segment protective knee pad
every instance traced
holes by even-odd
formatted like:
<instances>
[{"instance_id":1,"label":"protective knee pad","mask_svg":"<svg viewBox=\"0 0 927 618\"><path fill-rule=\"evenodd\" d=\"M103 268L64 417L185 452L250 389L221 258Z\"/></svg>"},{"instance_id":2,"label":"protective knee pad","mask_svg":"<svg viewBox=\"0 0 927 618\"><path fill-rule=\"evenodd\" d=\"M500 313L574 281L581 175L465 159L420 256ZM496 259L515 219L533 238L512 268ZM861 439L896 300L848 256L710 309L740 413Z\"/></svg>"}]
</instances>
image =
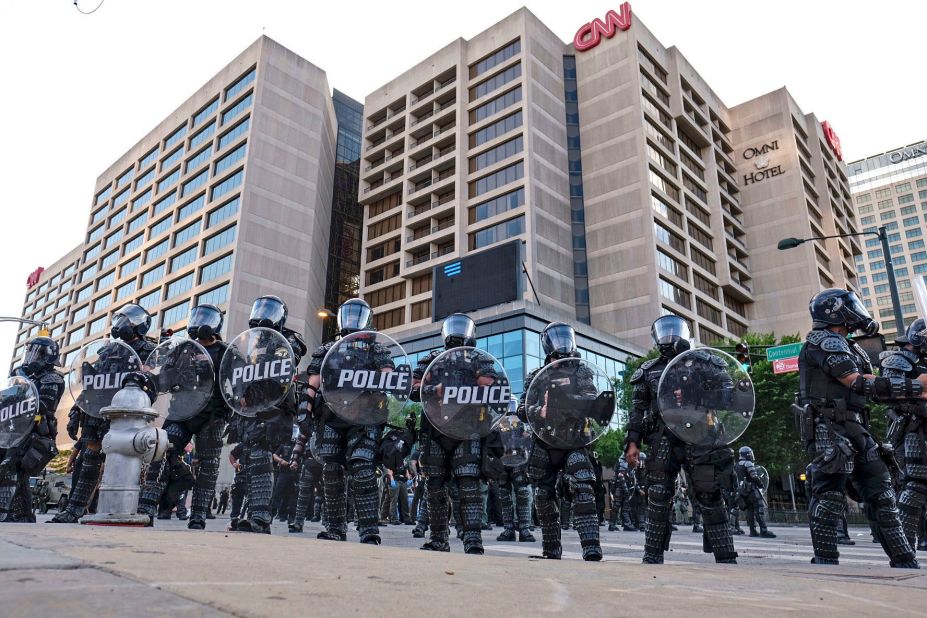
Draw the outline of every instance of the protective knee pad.
<instances>
[{"instance_id":1,"label":"protective knee pad","mask_svg":"<svg viewBox=\"0 0 927 618\"><path fill-rule=\"evenodd\" d=\"M663 553L668 546L670 538L670 505L671 493L669 489L663 485L649 486L648 497L648 513L645 528L645 559L662 558Z\"/></svg>"},{"instance_id":2,"label":"protective knee pad","mask_svg":"<svg viewBox=\"0 0 927 618\"><path fill-rule=\"evenodd\" d=\"M546 449L540 444L535 442L532 448L526 468L527 475L531 483L536 484L540 482L547 474L550 464L550 456Z\"/></svg>"},{"instance_id":3,"label":"protective knee pad","mask_svg":"<svg viewBox=\"0 0 927 618\"><path fill-rule=\"evenodd\" d=\"M531 488L526 485L516 485L515 491L515 495L517 522L517 529L522 530L530 528L532 522L531 503Z\"/></svg>"},{"instance_id":4,"label":"protective knee pad","mask_svg":"<svg viewBox=\"0 0 927 618\"><path fill-rule=\"evenodd\" d=\"M451 458L452 475L457 478L472 477L476 478L480 475L481 457L481 445L479 440L467 440L459 442L455 448Z\"/></svg>"},{"instance_id":5,"label":"protective knee pad","mask_svg":"<svg viewBox=\"0 0 927 618\"><path fill-rule=\"evenodd\" d=\"M248 464L248 491L247 495L250 515L253 519L269 524L272 520L270 516L270 505L273 489L273 471L272 456L269 450L260 446L251 446Z\"/></svg>"},{"instance_id":6,"label":"protective knee pad","mask_svg":"<svg viewBox=\"0 0 927 618\"><path fill-rule=\"evenodd\" d=\"M294 523L303 526L309 510L314 504L316 479L312 469L308 464L308 462L304 460L299 479L296 507L294 517Z\"/></svg>"},{"instance_id":7,"label":"protective knee pad","mask_svg":"<svg viewBox=\"0 0 927 618\"><path fill-rule=\"evenodd\" d=\"M204 519L209 512L219 473L222 444L222 436L226 423L220 419L212 419L196 437L196 452L200 463L197 474L192 499L192 519Z\"/></svg>"},{"instance_id":8,"label":"protective knee pad","mask_svg":"<svg viewBox=\"0 0 927 618\"><path fill-rule=\"evenodd\" d=\"M323 466L324 509L326 517L326 528L331 532L346 532L347 505L346 500L344 469L339 463L327 462Z\"/></svg>"},{"instance_id":9,"label":"protective knee pad","mask_svg":"<svg viewBox=\"0 0 927 618\"><path fill-rule=\"evenodd\" d=\"M579 482L576 486L573 503L573 524L579 535L583 547L599 544L599 535L598 516L594 493L592 486L585 482Z\"/></svg>"},{"instance_id":10,"label":"protective knee pad","mask_svg":"<svg viewBox=\"0 0 927 618\"><path fill-rule=\"evenodd\" d=\"M437 440L432 439L426 441L423 447L423 451L420 458L421 470L422 474L426 477L435 476L443 476L446 472L447 468L446 463L446 455L443 449Z\"/></svg>"},{"instance_id":11,"label":"protective knee pad","mask_svg":"<svg viewBox=\"0 0 927 618\"><path fill-rule=\"evenodd\" d=\"M350 433L347 442L347 457L348 461L360 460L363 461L372 462L376 459L377 445L377 437L378 433L375 426L370 427L356 428Z\"/></svg>"},{"instance_id":12,"label":"protective knee pad","mask_svg":"<svg viewBox=\"0 0 927 618\"><path fill-rule=\"evenodd\" d=\"M512 484L500 482L496 485L498 507L502 517L505 530L514 530L515 526L515 519L514 506L512 498Z\"/></svg>"},{"instance_id":13,"label":"protective knee pad","mask_svg":"<svg viewBox=\"0 0 927 618\"><path fill-rule=\"evenodd\" d=\"M168 451L169 455L183 455L185 447L190 441L192 436L181 424L174 422L166 422L163 428L167 434L170 446Z\"/></svg>"},{"instance_id":14,"label":"protective knee pad","mask_svg":"<svg viewBox=\"0 0 927 618\"><path fill-rule=\"evenodd\" d=\"M480 531L482 526L483 504L482 496L480 490L479 481L477 477L464 477L456 479L456 483L458 487L461 519L461 527L465 532Z\"/></svg>"},{"instance_id":15,"label":"protective knee pad","mask_svg":"<svg viewBox=\"0 0 927 618\"><path fill-rule=\"evenodd\" d=\"M927 484L920 480L909 480L898 498L899 517L908 542L912 547L916 546L917 539L924 516L924 508L927 503Z\"/></svg>"},{"instance_id":16,"label":"protective knee pad","mask_svg":"<svg viewBox=\"0 0 927 618\"><path fill-rule=\"evenodd\" d=\"M441 477L428 477L427 482L425 496L427 503L427 514L430 525L430 539L437 541L446 542L449 535L448 520L449 514L447 485Z\"/></svg>"},{"instance_id":17,"label":"protective knee pad","mask_svg":"<svg viewBox=\"0 0 927 618\"><path fill-rule=\"evenodd\" d=\"M16 492L18 479L18 472L9 473L4 477L0 478L0 521L7 521L12 519L13 503L13 499Z\"/></svg>"},{"instance_id":18,"label":"protective knee pad","mask_svg":"<svg viewBox=\"0 0 927 618\"><path fill-rule=\"evenodd\" d=\"M710 505L700 505L704 529L703 534L703 550L714 554L716 562L726 561L736 558L737 554L734 548L733 539L728 521L727 512L723 502Z\"/></svg>"},{"instance_id":19,"label":"protective knee pad","mask_svg":"<svg viewBox=\"0 0 927 618\"><path fill-rule=\"evenodd\" d=\"M896 505L894 493L890 488L875 495L869 502L875 510L875 521L879 530L879 539L885 552L893 563L914 561L915 553L908 540L899 518L899 512Z\"/></svg>"},{"instance_id":20,"label":"protective knee pad","mask_svg":"<svg viewBox=\"0 0 927 618\"><path fill-rule=\"evenodd\" d=\"M378 517L379 495L377 483L372 463L354 461L352 465L352 486L354 493L354 505L357 516L358 530L361 536L378 533Z\"/></svg>"},{"instance_id":21,"label":"protective knee pad","mask_svg":"<svg viewBox=\"0 0 927 618\"><path fill-rule=\"evenodd\" d=\"M88 506L94 490L99 482L101 473L101 469L104 457L100 452L85 448L82 454L82 462L78 480L69 496L66 511L79 518L84 515Z\"/></svg>"},{"instance_id":22,"label":"protective knee pad","mask_svg":"<svg viewBox=\"0 0 927 618\"><path fill-rule=\"evenodd\" d=\"M828 562L836 563L839 557L837 549L837 524L844 511L845 505L845 496L840 492L831 491L812 496L809 511L810 527L814 556Z\"/></svg>"},{"instance_id":23,"label":"protective knee pad","mask_svg":"<svg viewBox=\"0 0 927 618\"><path fill-rule=\"evenodd\" d=\"M905 472L907 477L916 479L927 480L927 445L920 433L910 432L904 436L904 444Z\"/></svg>"},{"instance_id":24,"label":"protective knee pad","mask_svg":"<svg viewBox=\"0 0 927 618\"><path fill-rule=\"evenodd\" d=\"M345 456L346 442L344 436L337 430L326 424L323 428L317 444L318 453L325 463L331 462L341 464L345 464Z\"/></svg>"},{"instance_id":25,"label":"protective knee pad","mask_svg":"<svg viewBox=\"0 0 927 618\"><path fill-rule=\"evenodd\" d=\"M544 551L554 551L560 549L561 545L561 537L560 516L555 493L544 487L538 487L536 492L535 499L539 522L542 529L542 546Z\"/></svg>"},{"instance_id":26,"label":"protective knee pad","mask_svg":"<svg viewBox=\"0 0 927 618\"><path fill-rule=\"evenodd\" d=\"M149 465L145 477L145 482L140 491L137 512L143 514L153 516L157 514L157 506L160 501L166 487L168 475L165 473L165 469L169 464L169 458L164 458L163 460Z\"/></svg>"}]
</instances>

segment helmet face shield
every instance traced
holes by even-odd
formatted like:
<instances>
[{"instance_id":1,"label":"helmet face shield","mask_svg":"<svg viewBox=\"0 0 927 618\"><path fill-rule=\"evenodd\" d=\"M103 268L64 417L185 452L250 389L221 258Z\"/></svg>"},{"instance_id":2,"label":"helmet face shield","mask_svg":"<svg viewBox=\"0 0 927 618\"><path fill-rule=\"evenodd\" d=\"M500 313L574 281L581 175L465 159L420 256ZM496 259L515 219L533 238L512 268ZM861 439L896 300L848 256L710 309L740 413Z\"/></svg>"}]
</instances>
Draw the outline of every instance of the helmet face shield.
<instances>
[{"instance_id":1,"label":"helmet face shield","mask_svg":"<svg viewBox=\"0 0 927 618\"><path fill-rule=\"evenodd\" d=\"M201 305L193 308L189 318L187 331L191 338L196 339L207 339L220 333L223 321L223 317L220 311L214 305Z\"/></svg>"},{"instance_id":2,"label":"helmet face shield","mask_svg":"<svg viewBox=\"0 0 927 618\"><path fill-rule=\"evenodd\" d=\"M271 296L267 296L256 299L252 306L252 310L249 319L249 324L252 328L259 327L278 329L284 326L287 315L287 310L286 306L279 298Z\"/></svg>"},{"instance_id":3,"label":"helmet face shield","mask_svg":"<svg viewBox=\"0 0 927 618\"><path fill-rule=\"evenodd\" d=\"M59 355L59 349L57 343L53 340L47 337L38 337L27 342L24 352L23 361L23 366L32 369L40 369L46 365L61 365Z\"/></svg>"},{"instance_id":4,"label":"helmet face shield","mask_svg":"<svg viewBox=\"0 0 927 618\"><path fill-rule=\"evenodd\" d=\"M444 320L442 327L442 337L447 348L466 346L473 346L476 340L475 331L475 324L471 318L464 314L457 313L449 316Z\"/></svg>"},{"instance_id":5,"label":"helmet face shield","mask_svg":"<svg viewBox=\"0 0 927 618\"><path fill-rule=\"evenodd\" d=\"M852 331L857 330L863 331L867 334L875 334L878 330L878 325L872 318L868 310L854 292L848 292L844 298L845 308L847 312L847 328Z\"/></svg>"},{"instance_id":6,"label":"helmet face shield","mask_svg":"<svg viewBox=\"0 0 927 618\"><path fill-rule=\"evenodd\" d=\"M560 323L554 323L547 326L544 330L541 337L542 346L546 356L557 356L564 357L572 355L576 350L576 341L575 332L573 328L566 324Z\"/></svg>"},{"instance_id":7,"label":"helmet face shield","mask_svg":"<svg viewBox=\"0 0 927 618\"><path fill-rule=\"evenodd\" d=\"M667 315L659 318L652 324L652 337L654 342L657 346L670 345L680 340L684 340L688 341L691 337L689 327L685 320L675 315Z\"/></svg>"},{"instance_id":8,"label":"helmet face shield","mask_svg":"<svg viewBox=\"0 0 927 618\"><path fill-rule=\"evenodd\" d=\"M368 329L372 321L373 312L369 305L364 301L359 299L351 299L342 304L338 309L337 316L337 326L339 331L343 333L349 333Z\"/></svg>"},{"instance_id":9,"label":"helmet face shield","mask_svg":"<svg viewBox=\"0 0 927 618\"><path fill-rule=\"evenodd\" d=\"M149 330L151 323L151 318L149 313L145 309L138 305L134 304L130 304L121 308L114 313L112 317L111 333L114 338L125 340L130 340L137 336L144 336Z\"/></svg>"}]
</instances>

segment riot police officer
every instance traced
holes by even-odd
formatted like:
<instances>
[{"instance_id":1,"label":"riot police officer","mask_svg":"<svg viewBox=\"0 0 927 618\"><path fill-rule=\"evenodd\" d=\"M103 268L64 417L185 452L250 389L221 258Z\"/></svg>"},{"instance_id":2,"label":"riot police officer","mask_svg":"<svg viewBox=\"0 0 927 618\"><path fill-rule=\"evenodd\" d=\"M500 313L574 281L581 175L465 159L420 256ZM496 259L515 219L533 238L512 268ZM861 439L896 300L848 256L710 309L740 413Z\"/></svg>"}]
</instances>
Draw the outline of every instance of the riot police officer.
<instances>
[{"instance_id":1,"label":"riot police officer","mask_svg":"<svg viewBox=\"0 0 927 618\"><path fill-rule=\"evenodd\" d=\"M272 521L270 509L273 489L273 453L282 442L292 438L292 429L297 412L297 396L296 389L291 388L284 399L277 405L259 412L253 417L238 415L233 419L243 447L240 461L244 468L248 517L239 519L233 530L269 534ZM298 366L307 349L301 335L285 326L288 310L286 305L278 296L266 295L254 300L248 324L250 328L267 328L278 332L286 338L294 354L294 367Z\"/></svg>"},{"instance_id":2,"label":"riot police officer","mask_svg":"<svg viewBox=\"0 0 927 618\"><path fill-rule=\"evenodd\" d=\"M536 493L536 507L542 531L542 556L549 559L560 559L562 553L560 512L557 501L557 479L561 472L565 492L572 502L573 525L580 538L584 561L598 561L603 558L599 538L599 525L594 486L596 480L594 469L584 448L567 450L553 447L539 438L535 442L528 461L528 474ZM557 321L546 325L541 335L541 341L545 356L545 365L563 359L579 357L576 347L575 332L571 326ZM519 408L523 414L528 390L541 368L537 368L526 376Z\"/></svg>"},{"instance_id":3,"label":"riot police officer","mask_svg":"<svg viewBox=\"0 0 927 618\"><path fill-rule=\"evenodd\" d=\"M616 531L620 522L624 531L638 531L631 520L630 509L630 472L625 456L621 455L617 460L614 468L615 474L612 487L610 519L608 531Z\"/></svg>"},{"instance_id":4,"label":"riot police officer","mask_svg":"<svg viewBox=\"0 0 927 618\"><path fill-rule=\"evenodd\" d=\"M659 357L644 362L631 378L633 387L632 404L626 433L625 454L630 465L636 465L640 452L640 445L645 442L651 447L646 472L648 504L643 563L662 564L664 551L668 548L671 534L670 512L676 477L683 467L689 475L694 507L700 507L703 523L703 550L714 555L717 563L736 563L737 556L728 524L728 516L722 495L720 476L733 462L733 452L726 448L688 446L672 434L665 425L658 404L658 386L661 376L671 360L689 349L689 328L685 321L673 314L656 319L651 330L652 338L660 353ZM720 375L725 367L716 367ZM711 370L710 366L701 369Z\"/></svg>"},{"instance_id":5,"label":"riot police officer","mask_svg":"<svg viewBox=\"0 0 927 618\"><path fill-rule=\"evenodd\" d=\"M739 449L739 460L735 466L737 481L738 496L745 513L751 537L776 538L776 535L768 530L766 518L766 503L762 492L765 488L756 467L753 450L748 446L744 446ZM760 532L755 529L758 523Z\"/></svg>"},{"instance_id":6,"label":"riot police officer","mask_svg":"<svg viewBox=\"0 0 927 618\"><path fill-rule=\"evenodd\" d=\"M425 478L430 540L423 545L422 550L450 552L449 542L448 513L449 490L456 489L460 515L455 511L455 521L460 528L466 554L483 554L482 531L483 500L480 491L480 482L483 441L478 439L456 440L439 432L425 415L422 419L420 469ZM474 321L466 314L456 313L445 318L442 329L445 351L460 347L474 347L476 340ZM413 398L417 399L420 386L428 368L444 351L434 350L420 359L413 373ZM490 367L477 379L491 381L495 378Z\"/></svg>"},{"instance_id":7,"label":"riot police officer","mask_svg":"<svg viewBox=\"0 0 927 618\"><path fill-rule=\"evenodd\" d=\"M215 375L212 395L205 408L192 418L182 421L167 420L163 427L168 435L171 446L166 458L160 463L149 466L144 487L140 493L138 512L149 515L153 520L172 471L184 454L184 449L195 436L196 457L199 463L193 489L192 510L188 523L189 529L204 529L218 475L224 433L231 411L221 393L221 383L218 374L222 358L228 346L222 340L220 335L223 324L223 314L216 305L205 304L193 307L188 321L187 332L190 338L202 345L210 357Z\"/></svg>"},{"instance_id":8,"label":"riot police officer","mask_svg":"<svg viewBox=\"0 0 927 618\"><path fill-rule=\"evenodd\" d=\"M22 365L11 371L12 375L26 378L34 384L39 395L38 410L28 436L20 444L8 449L0 449L0 521L35 522L28 477L40 473L51 459L56 455L55 440L57 434L56 409L64 390L64 379L54 368L59 365L59 347L55 341L45 336L39 336L28 341L25 346Z\"/></svg>"},{"instance_id":9,"label":"riot police officer","mask_svg":"<svg viewBox=\"0 0 927 618\"><path fill-rule=\"evenodd\" d=\"M65 510L58 513L50 522L57 523L76 523L85 512L95 489L100 481L102 466L105 456L101 451L103 438L109 430L110 421L80 412L79 423L81 435L85 440L85 447L82 455L83 459L77 484L73 487ZM145 309L136 304L129 304L115 311L112 317L111 326L111 337L127 344L137 354L139 359L144 362L155 348L155 344L145 337L151 326L151 316ZM70 438L77 440L76 428L69 422L68 427Z\"/></svg>"},{"instance_id":10,"label":"riot police officer","mask_svg":"<svg viewBox=\"0 0 927 618\"><path fill-rule=\"evenodd\" d=\"M900 520L906 537L912 548L917 547L917 536L922 527L927 499L927 442L924 435L927 430L927 402L920 400L893 401L889 408L895 418L890 431L890 443L897 443L904 462L904 485L898 498ZM923 318L919 318L910 324L905 334L897 339L898 349L880 354L881 375L885 377L915 379L926 373L925 362L927 358L927 324Z\"/></svg>"},{"instance_id":11,"label":"riot police officer","mask_svg":"<svg viewBox=\"0 0 927 618\"><path fill-rule=\"evenodd\" d=\"M518 542L535 542L536 540L530 530L532 517L531 508L531 489L527 476L527 469L526 464L513 467L505 467L493 481L496 485L499 511L502 515L504 530L497 538L498 541L516 541L516 529ZM514 502L512 496L514 492L515 497Z\"/></svg>"},{"instance_id":12,"label":"riot police officer","mask_svg":"<svg viewBox=\"0 0 927 618\"><path fill-rule=\"evenodd\" d=\"M336 341L330 341L319 347L314 353L307 369L308 381L304 405L310 410L317 424L315 429L319 456L322 460L324 503L326 514L326 529L317 535L319 539L342 541L347 539L346 467L351 476L360 543L380 545L378 510L379 498L376 471L376 457L383 427L379 425L354 425L334 415L318 393L321 383L322 361ZM344 336L360 331L372 329L373 311L366 301L355 298L347 301L338 308L336 318L339 335ZM375 354L379 369L392 368L393 363L387 350L378 347ZM294 449L294 456L301 456L301 452ZM300 433L310 435L307 430Z\"/></svg>"},{"instance_id":13,"label":"riot police officer","mask_svg":"<svg viewBox=\"0 0 927 618\"><path fill-rule=\"evenodd\" d=\"M893 567L919 568L914 551L908 542L900 523L888 467L882 459L886 454L870 433L867 404L869 400L915 400L926 397L927 374L918 375L914 380L904 377L874 377L868 355L847 336L858 330L871 334L877 332L878 326L854 293L841 289L827 289L812 297L809 308L813 324L799 355L800 390L799 402L803 409L800 419L801 432L808 455L812 460L812 497L808 508L814 555L813 564L838 564L837 523L845 506L847 485L851 478L867 507L866 514L879 530L881 543Z\"/></svg>"}]
</instances>

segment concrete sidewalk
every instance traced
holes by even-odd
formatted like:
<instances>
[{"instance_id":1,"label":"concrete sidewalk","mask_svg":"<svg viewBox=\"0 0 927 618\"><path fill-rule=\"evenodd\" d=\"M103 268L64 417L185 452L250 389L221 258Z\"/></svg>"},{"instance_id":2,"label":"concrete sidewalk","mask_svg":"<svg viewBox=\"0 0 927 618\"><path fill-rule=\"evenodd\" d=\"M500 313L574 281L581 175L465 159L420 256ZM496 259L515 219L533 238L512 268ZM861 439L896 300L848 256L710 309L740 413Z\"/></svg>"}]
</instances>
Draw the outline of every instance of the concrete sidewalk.
<instances>
[{"instance_id":1,"label":"concrete sidewalk","mask_svg":"<svg viewBox=\"0 0 927 618\"><path fill-rule=\"evenodd\" d=\"M409 548L295 539L289 536L160 529L141 529L35 524L7 524L0 526L0 607L4 616L66 615L71 616L328 616L355 615L412 617L417 615L466 616L500 615L517 616L557 613L594 616L648 615L781 615L787 612L819 612L823 615L923 615L927 600L927 571L896 570L879 566L750 565L676 564L649 566L619 562L546 561L524 557L468 556L459 553L437 554Z\"/></svg>"}]
</instances>

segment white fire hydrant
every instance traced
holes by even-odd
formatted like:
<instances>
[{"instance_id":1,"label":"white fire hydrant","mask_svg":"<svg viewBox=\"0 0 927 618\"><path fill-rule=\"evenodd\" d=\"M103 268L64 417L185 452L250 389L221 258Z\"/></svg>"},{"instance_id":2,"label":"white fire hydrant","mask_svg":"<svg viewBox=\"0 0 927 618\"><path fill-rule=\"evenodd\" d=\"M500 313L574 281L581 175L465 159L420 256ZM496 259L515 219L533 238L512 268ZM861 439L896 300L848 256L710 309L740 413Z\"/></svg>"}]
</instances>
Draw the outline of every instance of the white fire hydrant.
<instances>
[{"instance_id":1,"label":"white fire hydrant","mask_svg":"<svg viewBox=\"0 0 927 618\"><path fill-rule=\"evenodd\" d=\"M111 405L102 409L100 414L112 423L102 442L102 449L106 456L105 468L100 488L97 513L82 517L79 523L93 525L112 525L143 526L148 524L149 516L137 514L140 486L140 476L143 463L161 462L169 446L167 434L164 430L150 426L158 418L158 412L150 406L149 396L136 384L127 380L123 387L113 398Z\"/></svg>"}]
</instances>

